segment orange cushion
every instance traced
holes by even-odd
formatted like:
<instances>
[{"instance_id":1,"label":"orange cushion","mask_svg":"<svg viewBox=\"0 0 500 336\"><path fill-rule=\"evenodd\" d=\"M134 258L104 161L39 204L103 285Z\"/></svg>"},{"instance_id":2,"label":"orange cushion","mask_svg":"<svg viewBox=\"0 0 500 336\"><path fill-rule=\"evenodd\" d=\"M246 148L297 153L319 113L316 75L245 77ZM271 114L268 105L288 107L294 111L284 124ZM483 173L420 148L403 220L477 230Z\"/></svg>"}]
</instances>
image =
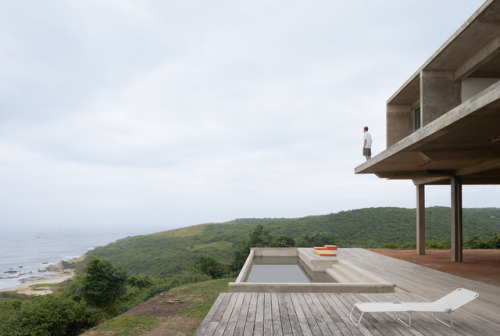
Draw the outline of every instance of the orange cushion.
<instances>
[{"instance_id":1,"label":"orange cushion","mask_svg":"<svg viewBox=\"0 0 500 336\"><path fill-rule=\"evenodd\" d=\"M326 251L318 250L313 251L318 255L321 256L330 256L334 257L338 255L337 254L331 251L325 250Z\"/></svg>"},{"instance_id":2,"label":"orange cushion","mask_svg":"<svg viewBox=\"0 0 500 336\"><path fill-rule=\"evenodd\" d=\"M335 245L325 245L322 247L314 247L315 250L337 250L337 246Z\"/></svg>"}]
</instances>

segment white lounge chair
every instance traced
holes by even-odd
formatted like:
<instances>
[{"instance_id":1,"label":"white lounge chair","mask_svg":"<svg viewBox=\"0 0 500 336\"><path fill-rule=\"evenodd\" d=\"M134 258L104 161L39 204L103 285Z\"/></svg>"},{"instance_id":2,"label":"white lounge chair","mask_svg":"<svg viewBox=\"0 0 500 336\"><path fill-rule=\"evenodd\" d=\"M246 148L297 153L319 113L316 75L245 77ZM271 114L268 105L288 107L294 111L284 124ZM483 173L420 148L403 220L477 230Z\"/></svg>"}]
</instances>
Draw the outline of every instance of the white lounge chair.
<instances>
[{"instance_id":1,"label":"white lounge chair","mask_svg":"<svg viewBox=\"0 0 500 336\"><path fill-rule=\"evenodd\" d=\"M359 302L354 305L351 311L350 319L358 328L364 314L365 313L390 312L396 312L396 319L410 329L412 321L411 316L412 312L432 312L435 319L440 322L453 329L453 321L451 315L452 312L469 302L477 298L479 294L463 288L459 288L454 291L433 302ZM450 325L443 321L435 314L445 312L449 314ZM405 312L409 314L408 323L400 319L398 313ZM356 323L353 318L355 309L362 313Z\"/></svg>"}]
</instances>

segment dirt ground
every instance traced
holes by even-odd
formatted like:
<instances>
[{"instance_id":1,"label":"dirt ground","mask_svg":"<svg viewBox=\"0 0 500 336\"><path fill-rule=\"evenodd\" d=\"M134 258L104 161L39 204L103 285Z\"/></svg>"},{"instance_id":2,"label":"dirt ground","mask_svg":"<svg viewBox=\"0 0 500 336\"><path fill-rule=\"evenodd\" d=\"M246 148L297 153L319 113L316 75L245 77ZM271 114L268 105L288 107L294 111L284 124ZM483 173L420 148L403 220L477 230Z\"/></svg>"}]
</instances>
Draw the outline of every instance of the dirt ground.
<instances>
[{"instance_id":1,"label":"dirt ground","mask_svg":"<svg viewBox=\"0 0 500 336\"><path fill-rule=\"evenodd\" d=\"M493 285L500 286L500 250L463 250L463 262L459 263L451 262L451 257L450 250L426 250L426 255L418 255L415 250L370 249L371 251L402 260L428 267L443 272Z\"/></svg>"}]
</instances>

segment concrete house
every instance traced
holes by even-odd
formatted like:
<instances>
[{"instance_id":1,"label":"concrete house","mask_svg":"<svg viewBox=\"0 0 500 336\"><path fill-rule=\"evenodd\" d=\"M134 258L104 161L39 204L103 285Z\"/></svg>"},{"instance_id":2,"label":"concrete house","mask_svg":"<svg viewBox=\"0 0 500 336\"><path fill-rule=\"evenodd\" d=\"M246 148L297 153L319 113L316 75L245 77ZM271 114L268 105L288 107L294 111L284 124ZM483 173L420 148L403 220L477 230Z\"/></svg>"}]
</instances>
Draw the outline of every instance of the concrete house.
<instances>
[{"instance_id":1,"label":"concrete house","mask_svg":"<svg viewBox=\"0 0 500 336\"><path fill-rule=\"evenodd\" d=\"M452 212L451 219L451 259L458 262L462 261L462 185L475 185L500 184L500 0L488 0L388 99L386 107L386 149L368 161L355 168L355 174L374 174L381 178L412 180L416 187L417 211L417 252L425 255L425 185L435 185L450 184Z\"/></svg>"}]
</instances>

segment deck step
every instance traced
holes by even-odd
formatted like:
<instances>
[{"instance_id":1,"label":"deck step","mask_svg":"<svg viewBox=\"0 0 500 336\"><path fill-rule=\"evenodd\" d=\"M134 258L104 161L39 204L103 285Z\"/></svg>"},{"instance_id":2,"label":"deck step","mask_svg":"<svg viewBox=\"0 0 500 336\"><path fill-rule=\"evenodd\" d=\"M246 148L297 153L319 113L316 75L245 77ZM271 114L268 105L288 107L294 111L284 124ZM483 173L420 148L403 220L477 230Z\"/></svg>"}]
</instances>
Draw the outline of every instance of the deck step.
<instances>
[{"instance_id":1,"label":"deck step","mask_svg":"<svg viewBox=\"0 0 500 336\"><path fill-rule=\"evenodd\" d=\"M343 266L339 264L334 264L331 268L327 269L326 270L327 273L334 278L337 282L342 283L353 283L358 282L360 281L356 281L356 278L352 276L348 270Z\"/></svg>"}]
</instances>

